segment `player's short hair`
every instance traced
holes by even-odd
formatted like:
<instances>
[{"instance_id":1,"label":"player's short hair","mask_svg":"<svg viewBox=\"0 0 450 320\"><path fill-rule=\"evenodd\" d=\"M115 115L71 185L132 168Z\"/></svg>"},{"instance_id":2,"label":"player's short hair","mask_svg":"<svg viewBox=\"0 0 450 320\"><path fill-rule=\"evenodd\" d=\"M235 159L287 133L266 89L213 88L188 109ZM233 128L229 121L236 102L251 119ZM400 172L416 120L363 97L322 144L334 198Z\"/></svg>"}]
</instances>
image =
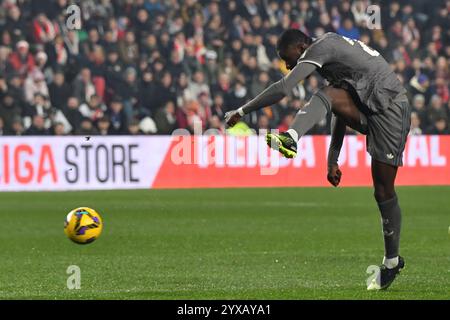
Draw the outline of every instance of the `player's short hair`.
<instances>
[{"instance_id":1,"label":"player's short hair","mask_svg":"<svg viewBox=\"0 0 450 320\"><path fill-rule=\"evenodd\" d=\"M297 29L288 29L282 33L277 42L277 49L278 51L286 49L287 47L291 45L304 44L308 44L308 45L312 43L312 38L307 35L301 31Z\"/></svg>"}]
</instances>

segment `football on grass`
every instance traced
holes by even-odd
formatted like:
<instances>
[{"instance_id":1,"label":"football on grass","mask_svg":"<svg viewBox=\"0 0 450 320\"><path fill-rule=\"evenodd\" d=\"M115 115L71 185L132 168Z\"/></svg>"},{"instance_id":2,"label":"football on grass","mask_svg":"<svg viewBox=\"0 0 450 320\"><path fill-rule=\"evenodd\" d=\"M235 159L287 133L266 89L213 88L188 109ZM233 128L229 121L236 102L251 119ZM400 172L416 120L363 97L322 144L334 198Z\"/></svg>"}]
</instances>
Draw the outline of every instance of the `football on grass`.
<instances>
[{"instance_id":1,"label":"football on grass","mask_svg":"<svg viewBox=\"0 0 450 320\"><path fill-rule=\"evenodd\" d=\"M86 207L80 207L69 212L66 218L64 225L64 229L65 233L69 239L76 243L81 244L86 244L91 243L97 239L100 235L102 231L103 225L102 220L99 214L93 209Z\"/></svg>"}]
</instances>

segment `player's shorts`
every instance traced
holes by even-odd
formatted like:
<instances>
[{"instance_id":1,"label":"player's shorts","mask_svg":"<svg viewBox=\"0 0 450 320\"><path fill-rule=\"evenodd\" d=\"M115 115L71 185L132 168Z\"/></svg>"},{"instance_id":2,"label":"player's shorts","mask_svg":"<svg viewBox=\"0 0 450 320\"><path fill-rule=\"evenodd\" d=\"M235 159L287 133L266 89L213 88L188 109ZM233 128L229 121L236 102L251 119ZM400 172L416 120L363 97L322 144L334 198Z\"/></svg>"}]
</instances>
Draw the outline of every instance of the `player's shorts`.
<instances>
[{"instance_id":1,"label":"player's shorts","mask_svg":"<svg viewBox=\"0 0 450 320\"><path fill-rule=\"evenodd\" d=\"M395 166L403 166L403 153L410 128L410 117L411 111L409 102L405 94L395 99L389 107L383 113L379 113L366 116L367 126L368 131L367 136L367 150L373 159Z\"/></svg>"},{"instance_id":2,"label":"player's shorts","mask_svg":"<svg viewBox=\"0 0 450 320\"><path fill-rule=\"evenodd\" d=\"M383 113L372 113L367 106L360 100L355 91L351 92L353 88L343 87L349 92L360 111L361 119L361 132L366 134L367 151L373 159L395 166L403 166L403 154L410 127L410 122L411 108L406 94L402 94L396 97L386 109Z\"/></svg>"}]
</instances>

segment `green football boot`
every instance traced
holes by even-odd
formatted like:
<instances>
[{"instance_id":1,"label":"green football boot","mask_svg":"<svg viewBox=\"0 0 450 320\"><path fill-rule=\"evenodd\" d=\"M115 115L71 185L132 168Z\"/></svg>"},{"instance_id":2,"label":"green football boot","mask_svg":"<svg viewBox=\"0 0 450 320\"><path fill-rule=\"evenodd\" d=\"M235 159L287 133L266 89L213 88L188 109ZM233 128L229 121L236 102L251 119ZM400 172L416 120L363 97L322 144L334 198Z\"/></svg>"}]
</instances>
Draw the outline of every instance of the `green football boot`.
<instances>
[{"instance_id":1,"label":"green football boot","mask_svg":"<svg viewBox=\"0 0 450 320\"><path fill-rule=\"evenodd\" d=\"M286 132L278 134L272 133L267 133L266 138L268 146L275 150L278 150L284 157L289 158L294 158L297 153L297 142Z\"/></svg>"}]
</instances>

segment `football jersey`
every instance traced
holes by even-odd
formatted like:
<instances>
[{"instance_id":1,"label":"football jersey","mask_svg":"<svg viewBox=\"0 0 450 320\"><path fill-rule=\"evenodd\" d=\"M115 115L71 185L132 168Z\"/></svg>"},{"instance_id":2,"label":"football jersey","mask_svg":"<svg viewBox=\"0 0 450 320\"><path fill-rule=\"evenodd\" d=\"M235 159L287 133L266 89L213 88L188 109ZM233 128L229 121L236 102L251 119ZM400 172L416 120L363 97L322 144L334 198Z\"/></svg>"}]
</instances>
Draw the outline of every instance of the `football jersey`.
<instances>
[{"instance_id":1,"label":"football jersey","mask_svg":"<svg viewBox=\"0 0 450 320\"><path fill-rule=\"evenodd\" d=\"M374 113L378 113L382 112L391 105L393 100L400 95L407 92L384 58L375 50L366 45L361 41L352 39L330 32L316 39L305 51L299 59L297 63L307 62L317 66L319 74L329 81L333 85L338 85L344 81L350 84L356 91L361 101Z\"/></svg>"}]
</instances>

